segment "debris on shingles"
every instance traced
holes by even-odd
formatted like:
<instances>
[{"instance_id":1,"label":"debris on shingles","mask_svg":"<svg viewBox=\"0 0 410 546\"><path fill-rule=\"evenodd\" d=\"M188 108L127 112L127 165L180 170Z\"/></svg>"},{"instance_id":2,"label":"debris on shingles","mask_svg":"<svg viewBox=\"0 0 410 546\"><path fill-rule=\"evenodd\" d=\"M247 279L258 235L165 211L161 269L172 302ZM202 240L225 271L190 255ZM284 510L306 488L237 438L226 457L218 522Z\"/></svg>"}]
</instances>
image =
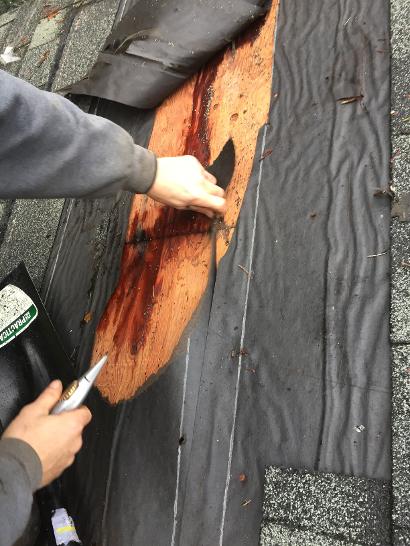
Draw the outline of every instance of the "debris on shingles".
<instances>
[{"instance_id":1,"label":"debris on shingles","mask_svg":"<svg viewBox=\"0 0 410 546\"><path fill-rule=\"evenodd\" d=\"M50 50L47 50L43 52L38 61L36 66L38 67L42 65L48 58L50 54Z\"/></svg>"},{"instance_id":2,"label":"debris on shingles","mask_svg":"<svg viewBox=\"0 0 410 546\"><path fill-rule=\"evenodd\" d=\"M345 105L353 103L359 101L365 97L361 94L359 95L357 95L348 97L344 97L337 99L337 102L342 105Z\"/></svg>"},{"instance_id":3,"label":"debris on shingles","mask_svg":"<svg viewBox=\"0 0 410 546\"><path fill-rule=\"evenodd\" d=\"M239 480L241 483L245 483L247 481L247 477L245 473L241 473L239 476Z\"/></svg>"},{"instance_id":4,"label":"debris on shingles","mask_svg":"<svg viewBox=\"0 0 410 546\"><path fill-rule=\"evenodd\" d=\"M402 266L400 267L409 268L410 268L410 262L402 260L400 265Z\"/></svg>"},{"instance_id":5,"label":"debris on shingles","mask_svg":"<svg viewBox=\"0 0 410 546\"><path fill-rule=\"evenodd\" d=\"M393 217L398 217L401 222L410 222L410 193L403 193L399 198L399 199L394 202L392 206L391 215Z\"/></svg>"},{"instance_id":6,"label":"debris on shingles","mask_svg":"<svg viewBox=\"0 0 410 546\"><path fill-rule=\"evenodd\" d=\"M44 17L45 17L49 20L53 19L55 17L59 14L61 10L59 7L55 8L54 8L47 6L46 7L44 11Z\"/></svg>"},{"instance_id":7,"label":"debris on shingles","mask_svg":"<svg viewBox=\"0 0 410 546\"><path fill-rule=\"evenodd\" d=\"M14 54L14 50L13 46L7 46L4 51L0 56L0 60L2 64L6 65L21 60L19 59L21 58Z\"/></svg>"},{"instance_id":8,"label":"debris on shingles","mask_svg":"<svg viewBox=\"0 0 410 546\"><path fill-rule=\"evenodd\" d=\"M245 507L249 505L252 501L251 499L248 499L244 501L241 503L242 508L243 507Z\"/></svg>"},{"instance_id":9,"label":"debris on shingles","mask_svg":"<svg viewBox=\"0 0 410 546\"><path fill-rule=\"evenodd\" d=\"M263 506L263 516L260 545L265 546L283 546L308 544L330 546L353 544L359 544L363 546L385 546L390 543L391 522L390 513L390 483L380 480L338 475L275 467L268 467L265 472L265 486ZM294 533L299 534L299 540L288 540Z\"/></svg>"}]
</instances>

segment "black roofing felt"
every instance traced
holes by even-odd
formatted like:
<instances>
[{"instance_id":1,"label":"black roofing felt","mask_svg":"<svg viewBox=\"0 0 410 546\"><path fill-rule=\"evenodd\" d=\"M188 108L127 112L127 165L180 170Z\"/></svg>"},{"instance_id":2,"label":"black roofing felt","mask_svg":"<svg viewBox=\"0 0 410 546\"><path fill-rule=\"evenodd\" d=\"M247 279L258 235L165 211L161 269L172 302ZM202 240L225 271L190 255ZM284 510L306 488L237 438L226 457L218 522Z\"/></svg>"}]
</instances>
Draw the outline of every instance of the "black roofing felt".
<instances>
[{"instance_id":1,"label":"black roofing felt","mask_svg":"<svg viewBox=\"0 0 410 546\"><path fill-rule=\"evenodd\" d=\"M406 265L410 260L410 222L400 222L398 218L393 218L391 227L392 253L392 290L391 313L391 335L393 346L392 370L393 374L392 451L393 514L394 538L394 546L410 545L410 404L409 400L410 386L410 270ZM395 205L403 209L403 204L410 194L410 111L409 88L410 60L410 4L401 0L391 0L391 76L392 94L391 117L392 159L392 185L396 191Z\"/></svg>"},{"instance_id":2,"label":"black roofing felt","mask_svg":"<svg viewBox=\"0 0 410 546\"><path fill-rule=\"evenodd\" d=\"M389 56L376 50L388 42L388 8L382 0L301 2L281 1L272 91L279 94L271 109L269 123L260 129L255 158L272 149L263 161L255 161L235 236L218 269L215 285L211 284L167 371L147 391L135 399L111 409L95 392L89 401L95 417L86 437L86 445L71 475L71 506L85 541L107 544L253 545L259 542L265 467L271 465L354 476L350 508L339 528L344 545L349 536L342 529L358 527L351 519L355 508L363 514L360 484L379 484L366 479L389 481L391 469L390 440L389 261L389 200L375 197L375 187L389 181ZM116 282L118 259L127 210L126 204L70 202L66 210L65 235L60 238L46 286L48 308L81 367L88 363L95 326ZM102 102L98 112L127 126L141 144L150 134L150 115ZM285 521L280 530L290 544L302 544L303 536L317 546L307 529L289 527ZM387 486L371 488L374 501L385 515L389 505ZM347 497L343 479L334 481L339 500ZM82 316L91 309L94 317L88 324L81 324ZM247 276L236 265L241 264L254 274ZM318 475L317 484L329 483Z\"/></svg>"},{"instance_id":3,"label":"black roofing felt","mask_svg":"<svg viewBox=\"0 0 410 546\"><path fill-rule=\"evenodd\" d=\"M194 2L190 0L128 0L119 11L116 24L94 66L85 79L66 88L65 91L97 96L140 108L154 108L176 89L201 66L229 42L252 21L266 12L260 5L268 3L263 0L239 0L231 1L209 0L205 2Z\"/></svg>"}]
</instances>

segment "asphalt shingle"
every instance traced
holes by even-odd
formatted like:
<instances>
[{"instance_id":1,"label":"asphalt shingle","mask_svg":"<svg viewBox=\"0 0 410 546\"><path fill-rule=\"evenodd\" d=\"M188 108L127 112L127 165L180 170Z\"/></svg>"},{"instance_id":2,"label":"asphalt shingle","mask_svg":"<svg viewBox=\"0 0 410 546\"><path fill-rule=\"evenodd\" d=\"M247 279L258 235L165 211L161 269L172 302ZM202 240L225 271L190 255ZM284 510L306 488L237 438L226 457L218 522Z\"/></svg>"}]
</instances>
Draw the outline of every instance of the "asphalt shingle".
<instances>
[{"instance_id":1,"label":"asphalt shingle","mask_svg":"<svg viewBox=\"0 0 410 546\"><path fill-rule=\"evenodd\" d=\"M95 62L106 41L108 35L112 28L118 8L119 0L103 0L98 2L83 6L73 21L60 62L59 68L52 86L52 90L58 92L75 83L85 78Z\"/></svg>"},{"instance_id":2,"label":"asphalt shingle","mask_svg":"<svg viewBox=\"0 0 410 546\"><path fill-rule=\"evenodd\" d=\"M265 476L265 493L263 507L263 521L261 533L261 545L272 546L279 544L300 545L306 532L307 540L318 546L335 546L339 544L361 544L365 546L385 546L390 543L390 483L380 480L338 475L330 473L317 473L300 470L268 467Z\"/></svg>"}]
</instances>

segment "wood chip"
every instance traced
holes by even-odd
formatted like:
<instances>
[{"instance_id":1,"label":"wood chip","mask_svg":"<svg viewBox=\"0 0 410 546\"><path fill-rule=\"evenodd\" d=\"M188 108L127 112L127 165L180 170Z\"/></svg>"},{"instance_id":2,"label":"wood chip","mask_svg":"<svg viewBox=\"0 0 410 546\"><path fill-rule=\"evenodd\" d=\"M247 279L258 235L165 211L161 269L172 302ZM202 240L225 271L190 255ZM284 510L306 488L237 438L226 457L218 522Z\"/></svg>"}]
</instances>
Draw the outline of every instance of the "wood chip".
<instances>
[{"instance_id":1,"label":"wood chip","mask_svg":"<svg viewBox=\"0 0 410 546\"><path fill-rule=\"evenodd\" d=\"M364 98L362 94L359 95L347 97L344 97L337 99L337 102L342 105L350 104L358 101Z\"/></svg>"},{"instance_id":2,"label":"wood chip","mask_svg":"<svg viewBox=\"0 0 410 546\"><path fill-rule=\"evenodd\" d=\"M265 159L267 157L272 154L273 150L274 149L268 149L264 151L259 159L259 161L261 161Z\"/></svg>"},{"instance_id":3,"label":"wood chip","mask_svg":"<svg viewBox=\"0 0 410 546\"><path fill-rule=\"evenodd\" d=\"M93 315L91 311L90 311L86 313L83 318L83 322L85 323L89 323L92 319Z\"/></svg>"}]
</instances>

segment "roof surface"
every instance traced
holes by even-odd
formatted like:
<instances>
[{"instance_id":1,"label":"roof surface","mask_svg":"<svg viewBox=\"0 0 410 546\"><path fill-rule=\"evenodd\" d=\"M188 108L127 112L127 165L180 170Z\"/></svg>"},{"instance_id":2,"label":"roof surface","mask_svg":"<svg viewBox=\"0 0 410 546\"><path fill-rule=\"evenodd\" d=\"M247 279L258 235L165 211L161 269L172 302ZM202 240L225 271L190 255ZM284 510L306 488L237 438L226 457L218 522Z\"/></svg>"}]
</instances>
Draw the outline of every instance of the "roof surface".
<instances>
[{"instance_id":1,"label":"roof surface","mask_svg":"<svg viewBox=\"0 0 410 546\"><path fill-rule=\"evenodd\" d=\"M40 0L27 2L23 7L0 15L0 50L11 44L22 60L7 66L8 70L41 88L57 90L63 88L87 73L112 26L118 4L107 0L81 1ZM410 436L410 406L409 402L410 374L410 224L393 217L391 227L392 275L391 338L393 346L393 514L395 544L410 544L410 504L408 492L410 488L409 454ZM64 204L63 200L44 201L30 200L0 203L0 273L5 274L23 258L36 283L40 287ZM396 202L403 207L410 192L410 106L408 80L410 69L409 42L410 0L391 0L392 54L392 183L396 191ZM331 542L317 537L317 529L289 530L289 526L273 523L268 516L263 533L264 544L337 545L350 543L334 537ZM280 479L289 484L288 473L272 469L267 476L267 492L272 481ZM316 482L318 499L329 494L329 489L321 490L322 485L327 483L323 476ZM360 494L360 483L354 483L355 493ZM270 514L277 510L269 506ZM319 512L318 518L325 516Z\"/></svg>"}]
</instances>

